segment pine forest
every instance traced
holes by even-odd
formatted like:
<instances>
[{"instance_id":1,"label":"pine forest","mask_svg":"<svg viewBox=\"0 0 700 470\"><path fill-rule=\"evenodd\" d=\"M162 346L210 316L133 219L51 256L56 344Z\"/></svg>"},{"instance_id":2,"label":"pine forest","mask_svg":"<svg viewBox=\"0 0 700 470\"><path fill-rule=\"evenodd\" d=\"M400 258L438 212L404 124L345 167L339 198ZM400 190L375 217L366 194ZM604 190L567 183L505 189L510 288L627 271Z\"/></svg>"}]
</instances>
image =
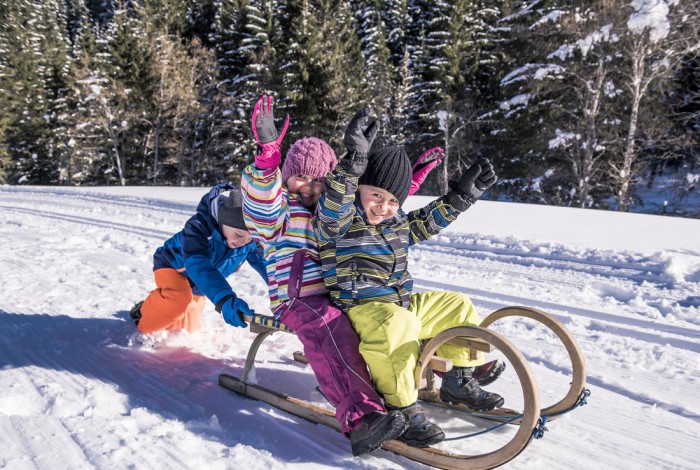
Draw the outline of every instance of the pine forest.
<instances>
[{"instance_id":1,"label":"pine forest","mask_svg":"<svg viewBox=\"0 0 700 470\"><path fill-rule=\"evenodd\" d=\"M419 194L444 195L452 178L482 156L492 159L500 179L487 196L497 200L640 212L651 203L645 198L662 178L673 193L662 213L700 218L700 208L688 203L700 190L700 2L686 0L114 0L3 0L0 4L0 185L150 185L207 186L221 182L236 182L256 151L250 124L251 109L262 94L274 95L276 118L292 117L282 153L300 136L322 137L341 155L345 125L359 108L369 105L382 124L375 145L403 144L413 161L429 147L444 147L445 157L421 188Z\"/></svg>"}]
</instances>

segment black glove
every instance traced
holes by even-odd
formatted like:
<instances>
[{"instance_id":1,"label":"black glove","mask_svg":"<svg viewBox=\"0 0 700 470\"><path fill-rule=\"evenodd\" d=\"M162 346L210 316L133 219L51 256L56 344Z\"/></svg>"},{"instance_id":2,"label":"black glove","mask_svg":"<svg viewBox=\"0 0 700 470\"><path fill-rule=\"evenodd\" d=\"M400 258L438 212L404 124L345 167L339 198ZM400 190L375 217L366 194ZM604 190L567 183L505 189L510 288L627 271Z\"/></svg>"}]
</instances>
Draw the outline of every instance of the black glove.
<instances>
[{"instance_id":1,"label":"black glove","mask_svg":"<svg viewBox=\"0 0 700 470\"><path fill-rule=\"evenodd\" d=\"M464 172L459 180L450 184L451 191L447 195L448 202L462 212L466 210L490 187L497 181L497 177L490 161L486 158L481 158Z\"/></svg>"},{"instance_id":2,"label":"black glove","mask_svg":"<svg viewBox=\"0 0 700 470\"><path fill-rule=\"evenodd\" d=\"M345 132L344 139L345 146L351 159L366 159L370 149L379 129L379 123L375 118L371 117L372 112L370 108L364 108L357 112L350 122Z\"/></svg>"}]
</instances>

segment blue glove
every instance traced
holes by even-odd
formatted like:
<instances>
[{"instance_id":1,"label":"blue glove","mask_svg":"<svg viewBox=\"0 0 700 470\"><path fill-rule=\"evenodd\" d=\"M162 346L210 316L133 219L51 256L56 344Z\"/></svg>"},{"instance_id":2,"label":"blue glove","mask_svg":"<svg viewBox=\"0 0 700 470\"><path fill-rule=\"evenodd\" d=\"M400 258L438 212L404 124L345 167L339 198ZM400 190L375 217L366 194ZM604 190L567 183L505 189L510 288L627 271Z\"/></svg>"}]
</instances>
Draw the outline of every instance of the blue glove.
<instances>
[{"instance_id":1,"label":"blue glove","mask_svg":"<svg viewBox=\"0 0 700 470\"><path fill-rule=\"evenodd\" d=\"M247 327L247 325L243 319L243 315L247 315L251 316L254 312L245 301L232 295L224 298L216 305L216 310L222 313L225 322L233 326L240 327Z\"/></svg>"}]
</instances>

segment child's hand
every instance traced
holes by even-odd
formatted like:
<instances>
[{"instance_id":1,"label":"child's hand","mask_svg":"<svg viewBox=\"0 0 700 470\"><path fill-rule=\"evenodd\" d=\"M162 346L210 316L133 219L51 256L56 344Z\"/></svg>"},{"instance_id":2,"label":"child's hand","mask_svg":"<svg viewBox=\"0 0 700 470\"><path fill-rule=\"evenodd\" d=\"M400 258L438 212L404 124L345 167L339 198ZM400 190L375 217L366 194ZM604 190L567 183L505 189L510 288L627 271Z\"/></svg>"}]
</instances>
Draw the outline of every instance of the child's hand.
<instances>
[{"instance_id":1,"label":"child's hand","mask_svg":"<svg viewBox=\"0 0 700 470\"><path fill-rule=\"evenodd\" d=\"M279 134L274 122L273 107L273 96L263 95L258 101L254 108L251 120L252 130L256 140L261 149L260 154L256 156L255 161L257 169L267 169L279 166L281 159L280 145L286 133L289 123L289 115L287 115L285 122Z\"/></svg>"},{"instance_id":2,"label":"child's hand","mask_svg":"<svg viewBox=\"0 0 700 470\"><path fill-rule=\"evenodd\" d=\"M226 300L221 307L221 312L226 323L238 327L246 327L247 325L244 321L244 315L252 316L254 312L244 300L243 300L234 296Z\"/></svg>"},{"instance_id":3,"label":"child's hand","mask_svg":"<svg viewBox=\"0 0 700 470\"><path fill-rule=\"evenodd\" d=\"M497 178L492 163L486 158L482 158L464 172L458 181L451 185L452 191L448 195L448 201L459 210L463 211L467 209L490 187L496 182Z\"/></svg>"},{"instance_id":4,"label":"child's hand","mask_svg":"<svg viewBox=\"0 0 700 470\"><path fill-rule=\"evenodd\" d=\"M366 158L379 129L379 122L374 118L370 116L372 112L370 108L364 108L357 112L350 122L345 132L344 139L344 143L350 158L358 158L362 159Z\"/></svg>"},{"instance_id":5,"label":"child's hand","mask_svg":"<svg viewBox=\"0 0 700 470\"><path fill-rule=\"evenodd\" d=\"M444 150L439 147L435 147L426 151L421 155L412 168L412 180L409 195L413 195L420 187L431 170L437 165L442 162L442 158L444 155Z\"/></svg>"},{"instance_id":6,"label":"child's hand","mask_svg":"<svg viewBox=\"0 0 700 470\"><path fill-rule=\"evenodd\" d=\"M287 115L284 125L278 136L278 132L274 123L273 106L273 96L263 95L255 105L251 120L252 122L252 129L257 142L260 145L268 144L273 142L279 145L283 139L288 127L289 121L289 115Z\"/></svg>"}]
</instances>

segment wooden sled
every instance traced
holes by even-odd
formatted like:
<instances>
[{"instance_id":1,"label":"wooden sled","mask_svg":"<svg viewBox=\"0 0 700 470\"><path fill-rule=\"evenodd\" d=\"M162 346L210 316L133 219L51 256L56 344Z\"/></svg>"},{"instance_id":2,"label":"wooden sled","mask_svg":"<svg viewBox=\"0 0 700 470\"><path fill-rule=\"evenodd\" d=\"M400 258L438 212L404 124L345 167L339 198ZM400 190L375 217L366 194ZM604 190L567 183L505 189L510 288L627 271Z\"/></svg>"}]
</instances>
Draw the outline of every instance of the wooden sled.
<instances>
[{"instance_id":1,"label":"wooden sled","mask_svg":"<svg viewBox=\"0 0 700 470\"><path fill-rule=\"evenodd\" d=\"M567 409L571 400L572 390L579 386L579 392L585 384L585 366L580 349L573 338L560 322L543 312L525 307L511 307L495 312L485 319L479 327L462 326L447 330L434 337L423 347L416 369L416 384L421 389L419 395L428 401L439 402L432 379L432 370L448 371L451 367L451 361L434 356L435 351L443 344L450 343L467 347L474 351L492 351L494 347L500 351L510 363L520 382L524 405L522 411L508 410L487 412L496 419L517 418L518 428L512 439L500 448L480 455L462 455L435 448L414 448L396 440L385 442L383 448L424 464L439 468L469 470L496 468L516 457L531 441L538 424L541 412ZM486 327L507 316L528 316L548 326L564 343L571 358L574 375L570 392L559 402L541 411L538 390L528 364L523 355L504 336ZM241 378L222 373L219 377L220 385L235 392L266 403L315 423L340 431L340 427L333 412L273 390L247 382L258 350L265 338L278 331L294 333L272 317L256 315L245 319L250 323L251 331L258 334L251 345ZM470 409L457 407L467 415ZM296 359L303 361L303 356Z\"/></svg>"}]
</instances>

